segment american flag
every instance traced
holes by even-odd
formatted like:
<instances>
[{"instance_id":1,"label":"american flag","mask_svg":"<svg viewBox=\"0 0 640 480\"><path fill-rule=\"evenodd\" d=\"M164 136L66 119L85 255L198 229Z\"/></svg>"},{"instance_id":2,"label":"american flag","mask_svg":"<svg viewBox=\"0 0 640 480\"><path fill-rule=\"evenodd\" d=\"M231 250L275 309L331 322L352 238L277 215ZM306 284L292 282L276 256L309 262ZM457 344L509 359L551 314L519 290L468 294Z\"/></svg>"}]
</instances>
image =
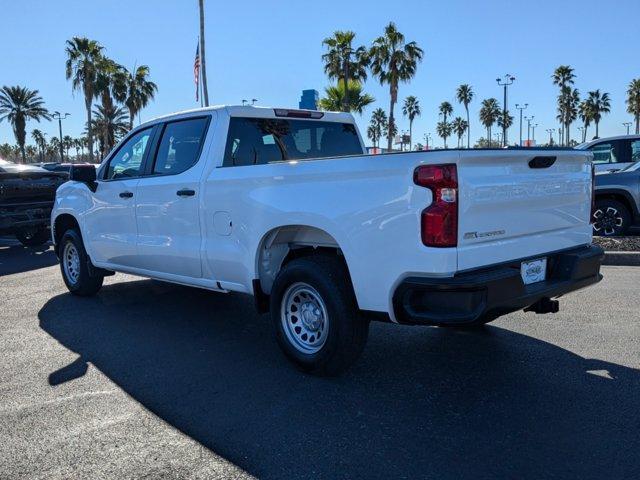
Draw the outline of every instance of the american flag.
<instances>
[{"instance_id":1,"label":"american flag","mask_svg":"<svg viewBox=\"0 0 640 480\"><path fill-rule=\"evenodd\" d=\"M196 99L196 103L199 99L199 83L200 65L199 42L198 40L198 42L194 63L194 80L196 88L196 93L195 97Z\"/></svg>"}]
</instances>

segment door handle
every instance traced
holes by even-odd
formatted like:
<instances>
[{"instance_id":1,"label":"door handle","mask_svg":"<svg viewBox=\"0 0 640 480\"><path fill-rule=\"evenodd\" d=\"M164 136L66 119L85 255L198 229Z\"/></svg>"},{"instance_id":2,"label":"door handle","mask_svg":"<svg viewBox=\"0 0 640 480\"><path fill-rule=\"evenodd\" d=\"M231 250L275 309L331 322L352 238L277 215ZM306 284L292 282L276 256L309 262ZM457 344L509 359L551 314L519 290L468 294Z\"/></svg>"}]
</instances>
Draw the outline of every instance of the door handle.
<instances>
[{"instance_id":1,"label":"door handle","mask_svg":"<svg viewBox=\"0 0 640 480\"><path fill-rule=\"evenodd\" d=\"M179 196L183 196L187 197L194 196L196 192L194 191L196 190L188 189L182 189L180 190L179 190L175 193Z\"/></svg>"},{"instance_id":2,"label":"door handle","mask_svg":"<svg viewBox=\"0 0 640 480\"><path fill-rule=\"evenodd\" d=\"M120 198L129 198L133 197L133 193L129 191L123 191L125 192L121 192L119 195Z\"/></svg>"}]
</instances>

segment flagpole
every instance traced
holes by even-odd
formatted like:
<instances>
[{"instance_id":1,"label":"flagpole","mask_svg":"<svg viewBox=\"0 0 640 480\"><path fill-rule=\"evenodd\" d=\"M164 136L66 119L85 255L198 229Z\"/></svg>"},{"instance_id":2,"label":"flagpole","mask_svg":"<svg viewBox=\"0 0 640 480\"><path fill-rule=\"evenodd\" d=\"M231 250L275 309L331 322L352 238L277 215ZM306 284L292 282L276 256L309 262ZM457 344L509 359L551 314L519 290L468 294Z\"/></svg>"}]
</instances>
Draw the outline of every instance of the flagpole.
<instances>
[{"instance_id":1,"label":"flagpole","mask_svg":"<svg viewBox=\"0 0 640 480\"><path fill-rule=\"evenodd\" d=\"M203 105L203 100L202 79L202 58L200 44L200 36L198 36L198 47L199 55L200 59L199 60L200 65L198 71L198 76L199 78L198 85L200 101L200 106L202 109Z\"/></svg>"}]
</instances>

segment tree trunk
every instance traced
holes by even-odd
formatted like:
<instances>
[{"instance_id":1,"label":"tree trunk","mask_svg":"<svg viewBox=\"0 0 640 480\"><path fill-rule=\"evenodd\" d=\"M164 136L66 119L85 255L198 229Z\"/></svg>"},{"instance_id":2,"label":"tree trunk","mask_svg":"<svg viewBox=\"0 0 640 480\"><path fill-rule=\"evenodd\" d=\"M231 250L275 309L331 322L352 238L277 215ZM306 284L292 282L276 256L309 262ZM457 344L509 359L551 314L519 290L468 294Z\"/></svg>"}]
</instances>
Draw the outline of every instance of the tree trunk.
<instances>
[{"instance_id":1,"label":"tree trunk","mask_svg":"<svg viewBox=\"0 0 640 480\"><path fill-rule=\"evenodd\" d=\"M636 115L635 118L635 124L636 122L635 130L635 134L640 134L640 115Z\"/></svg>"},{"instance_id":2,"label":"tree trunk","mask_svg":"<svg viewBox=\"0 0 640 480\"><path fill-rule=\"evenodd\" d=\"M599 121L596 121L595 124L596 129L595 138L599 138Z\"/></svg>"},{"instance_id":3,"label":"tree trunk","mask_svg":"<svg viewBox=\"0 0 640 480\"><path fill-rule=\"evenodd\" d=\"M412 124L413 120L410 119L410 129L409 133L410 147L410 152L412 149Z\"/></svg>"},{"instance_id":4,"label":"tree trunk","mask_svg":"<svg viewBox=\"0 0 640 480\"><path fill-rule=\"evenodd\" d=\"M349 69L349 59L345 62L344 71L344 84L343 107L343 112L348 112L350 111L349 106L348 91Z\"/></svg>"},{"instance_id":5,"label":"tree trunk","mask_svg":"<svg viewBox=\"0 0 640 480\"><path fill-rule=\"evenodd\" d=\"M566 146L569 147L570 145L570 122L567 122L566 127Z\"/></svg>"},{"instance_id":6,"label":"tree trunk","mask_svg":"<svg viewBox=\"0 0 640 480\"><path fill-rule=\"evenodd\" d=\"M470 147L470 124L469 113L468 104L465 103L465 107L467 120L467 149L471 148Z\"/></svg>"},{"instance_id":7,"label":"tree trunk","mask_svg":"<svg viewBox=\"0 0 640 480\"><path fill-rule=\"evenodd\" d=\"M92 97L85 94L85 105L87 112L87 133L89 152L89 162L93 163L94 159L93 150L93 141L92 116L91 108L92 104Z\"/></svg>"},{"instance_id":8,"label":"tree trunk","mask_svg":"<svg viewBox=\"0 0 640 480\"><path fill-rule=\"evenodd\" d=\"M389 119L387 140L388 140L387 144L388 152L390 152L392 148L392 129L394 125L394 116L393 112L394 108L394 88L393 84L390 84L390 112Z\"/></svg>"},{"instance_id":9,"label":"tree trunk","mask_svg":"<svg viewBox=\"0 0 640 480\"><path fill-rule=\"evenodd\" d=\"M199 7L200 21L199 25L200 31L200 60L201 68L202 88L204 100L204 105L209 106L208 90L207 86L206 65L205 45L204 12L204 0L199 0Z\"/></svg>"}]
</instances>

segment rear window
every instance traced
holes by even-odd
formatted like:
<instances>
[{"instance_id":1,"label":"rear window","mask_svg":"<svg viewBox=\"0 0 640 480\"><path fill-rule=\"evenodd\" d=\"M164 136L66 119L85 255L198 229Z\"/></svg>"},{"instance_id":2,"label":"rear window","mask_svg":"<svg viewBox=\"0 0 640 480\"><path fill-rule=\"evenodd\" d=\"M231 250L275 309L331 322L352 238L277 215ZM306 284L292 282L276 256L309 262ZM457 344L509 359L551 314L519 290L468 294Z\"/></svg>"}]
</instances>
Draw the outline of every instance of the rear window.
<instances>
[{"instance_id":1,"label":"rear window","mask_svg":"<svg viewBox=\"0 0 640 480\"><path fill-rule=\"evenodd\" d=\"M362 154L362 149L355 126L351 124L324 121L246 118L233 117L230 121L229 132L225 151L224 166L239 166L265 164L270 162Z\"/></svg>"}]
</instances>

